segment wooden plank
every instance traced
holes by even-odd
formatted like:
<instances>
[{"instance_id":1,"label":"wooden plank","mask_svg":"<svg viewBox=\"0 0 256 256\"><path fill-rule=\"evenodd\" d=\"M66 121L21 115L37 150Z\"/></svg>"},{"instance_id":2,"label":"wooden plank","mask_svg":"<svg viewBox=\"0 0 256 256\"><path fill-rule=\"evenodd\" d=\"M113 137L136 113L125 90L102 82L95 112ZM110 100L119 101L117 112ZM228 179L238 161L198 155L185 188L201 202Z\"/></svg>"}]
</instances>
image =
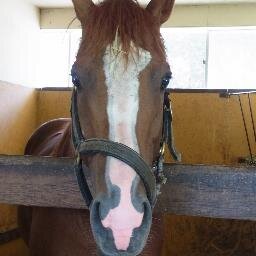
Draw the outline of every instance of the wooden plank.
<instances>
[{"instance_id":1,"label":"wooden plank","mask_svg":"<svg viewBox=\"0 0 256 256\"><path fill-rule=\"evenodd\" d=\"M0 202L3 203L21 205L27 205L51 207L76 208L86 208L80 193L73 170L73 165L74 161L73 159L41 157L6 156L0 156Z\"/></svg>"},{"instance_id":2,"label":"wooden plank","mask_svg":"<svg viewBox=\"0 0 256 256\"><path fill-rule=\"evenodd\" d=\"M181 215L201 216L219 218L256 220L256 168L252 167L217 166L168 164L165 169L168 180L167 185L163 186L161 195L155 209L157 211ZM86 208L77 185L73 170L73 159L30 157L4 156L0 156L0 202L3 203L28 205L54 207L75 208Z\"/></svg>"},{"instance_id":3,"label":"wooden plank","mask_svg":"<svg viewBox=\"0 0 256 256\"><path fill-rule=\"evenodd\" d=\"M168 178L168 185L163 187L161 199L159 201L159 207L162 211L179 215L201 216L219 218L256 220L256 168L254 167L210 166L200 165L166 165L165 168Z\"/></svg>"}]
</instances>

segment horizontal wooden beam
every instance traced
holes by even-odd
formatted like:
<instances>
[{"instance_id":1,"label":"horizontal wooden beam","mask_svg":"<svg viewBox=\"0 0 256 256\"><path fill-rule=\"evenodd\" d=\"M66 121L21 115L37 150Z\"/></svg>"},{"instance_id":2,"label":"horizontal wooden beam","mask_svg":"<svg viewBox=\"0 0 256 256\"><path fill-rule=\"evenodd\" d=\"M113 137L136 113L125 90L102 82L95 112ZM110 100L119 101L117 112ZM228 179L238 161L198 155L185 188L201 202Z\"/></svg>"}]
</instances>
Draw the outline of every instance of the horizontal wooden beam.
<instances>
[{"instance_id":1,"label":"horizontal wooden beam","mask_svg":"<svg viewBox=\"0 0 256 256\"><path fill-rule=\"evenodd\" d=\"M163 27L225 27L248 26L256 26L256 18L255 14L256 10L256 4L244 0L239 3L234 4L223 4L224 0L221 4L212 3L214 4L207 4L197 5L193 4L179 5L176 4L172 14L168 21L163 24ZM73 8L47 8L40 10L40 25L41 29L65 29L69 28L74 29L80 29L81 25L78 19L71 22L76 16L75 12Z\"/></svg>"},{"instance_id":2,"label":"horizontal wooden beam","mask_svg":"<svg viewBox=\"0 0 256 256\"><path fill-rule=\"evenodd\" d=\"M181 215L201 216L217 218L238 219L256 220L256 167L209 166L201 165L166 165L166 171L168 178L168 185L164 187L161 199L159 202L159 208L166 212Z\"/></svg>"},{"instance_id":3,"label":"horizontal wooden beam","mask_svg":"<svg viewBox=\"0 0 256 256\"><path fill-rule=\"evenodd\" d=\"M0 202L9 204L39 206L47 207L80 208L86 208L77 185L76 178L74 174L73 167L74 160L66 158L34 157L12 156L0 156Z\"/></svg>"},{"instance_id":4,"label":"horizontal wooden beam","mask_svg":"<svg viewBox=\"0 0 256 256\"><path fill-rule=\"evenodd\" d=\"M165 171L169 182L162 189L162 193L159 198L155 211L180 215L201 216L219 218L256 220L256 168L248 167L212 166L198 165L166 164ZM10 204L50 207L73 208L86 208L77 185L73 169L73 159L61 158L8 156L0 156L0 202Z\"/></svg>"}]
</instances>

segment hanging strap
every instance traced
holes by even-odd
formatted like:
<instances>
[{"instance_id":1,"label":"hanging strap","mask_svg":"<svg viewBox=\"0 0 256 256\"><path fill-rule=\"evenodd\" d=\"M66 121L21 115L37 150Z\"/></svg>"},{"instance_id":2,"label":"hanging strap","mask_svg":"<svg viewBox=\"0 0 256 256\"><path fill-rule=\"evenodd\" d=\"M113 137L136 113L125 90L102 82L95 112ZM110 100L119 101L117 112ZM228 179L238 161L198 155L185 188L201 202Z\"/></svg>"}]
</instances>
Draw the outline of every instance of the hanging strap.
<instances>
[{"instance_id":1,"label":"hanging strap","mask_svg":"<svg viewBox=\"0 0 256 256\"><path fill-rule=\"evenodd\" d=\"M172 123L173 117L172 119L172 114L171 105L169 97L169 92L165 92L164 96L163 117L163 136L162 143L165 143L168 147L169 151L171 154L171 155L175 161L181 161L181 155L176 149L174 144L174 140Z\"/></svg>"}]
</instances>

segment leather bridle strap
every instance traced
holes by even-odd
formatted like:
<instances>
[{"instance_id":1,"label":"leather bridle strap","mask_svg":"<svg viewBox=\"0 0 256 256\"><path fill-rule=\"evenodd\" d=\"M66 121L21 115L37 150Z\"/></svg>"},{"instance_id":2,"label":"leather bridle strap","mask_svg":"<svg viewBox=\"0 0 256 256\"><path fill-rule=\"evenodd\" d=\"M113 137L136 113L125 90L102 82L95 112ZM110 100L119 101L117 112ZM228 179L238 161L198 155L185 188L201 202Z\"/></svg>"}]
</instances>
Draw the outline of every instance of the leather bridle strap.
<instances>
[{"instance_id":1,"label":"leather bridle strap","mask_svg":"<svg viewBox=\"0 0 256 256\"><path fill-rule=\"evenodd\" d=\"M85 139L82 132L80 124L80 122L78 114L77 94L77 87L74 87L72 97L71 104L71 108L72 126L72 138L75 149L77 149L78 145L82 142L80 141L85 141Z\"/></svg>"},{"instance_id":2,"label":"leather bridle strap","mask_svg":"<svg viewBox=\"0 0 256 256\"><path fill-rule=\"evenodd\" d=\"M83 165L82 160L78 157L75 164L74 168L77 179L77 180L79 187L80 191L85 202L87 207L90 208L91 203L93 199L93 197L92 195L83 170Z\"/></svg>"},{"instance_id":3,"label":"leather bridle strap","mask_svg":"<svg viewBox=\"0 0 256 256\"><path fill-rule=\"evenodd\" d=\"M125 163L134 169L141 179L144 185L149 202L153 206L155 205L157 192L156 191L156 180L154 175L151 169L139 154L135 151L127 146L123 144L103 139L90 139L81 142L78 147L76 152L79 152L80 158L84 157L82 156L93 155L99 153L105 156L113 157Z\"/></svg>"},{"instance_id":4,"label":"leather bridle strap","mask_svg":"<svg viewBox=\"0 0 256 256\"><path fill-rule=\"evenodd\" d=\"M80 122L78 114L77 99L77 87L73 87L73 91L71 103L71 107L72 135L72 139L75 150L77 151L79 144L85 140L81 129ZM83 163L80 157L78 152L76 152L77 159L76 160L75 164L74 169L79 187L80 191L87 206L89 208L93 199L92 195L83 170Z\"/></svg>"},{"instance_id":5,"label":"leather bridle strap","mask_svg":"<svg viewBox=\"0 0 256 256\"><path fill-rule=\"evenodd\" d=\"M163 171L164 153L165 145L167 145L172 156L176 161L180 161L181 157L179 153L175 150L172 129L172 115L169 94L166 90L164 93L163 116L163 125L161 145L159 154L151 169L143 159L137 152L125 145L108 140L102 139L94 139L86 140L82 131L78 113L77 90L79 90L80 84L79 78L77 75L73 66L71 73L72 73L72 80L74 84L71 107L72 125L72 138L77 157L75 165L75 171L80 189L80 190L87 205L89 208L93 198L83 171L83 166L82 157L89 155L100 153L100 154L113 157L125 163L135 170L143 182L147 196L153 209L157 196L160 192L161 185L165 183L166 179Z\"/></svg>"},{"instance_id":6,"label":"leather bridle strap","mask_svg":"<svg viewBox=\"0 0 256 256\"><path fill-rule=\"evenodd\" d=\"M173 134L172 121L172 112L171 105L168 92L165 92L164 96L164 100L163 119L163 125L162 144L167 144L170 153L175 161L181 161L181 154L175 149L174 142Z\"/></svg>"}]
</instances>

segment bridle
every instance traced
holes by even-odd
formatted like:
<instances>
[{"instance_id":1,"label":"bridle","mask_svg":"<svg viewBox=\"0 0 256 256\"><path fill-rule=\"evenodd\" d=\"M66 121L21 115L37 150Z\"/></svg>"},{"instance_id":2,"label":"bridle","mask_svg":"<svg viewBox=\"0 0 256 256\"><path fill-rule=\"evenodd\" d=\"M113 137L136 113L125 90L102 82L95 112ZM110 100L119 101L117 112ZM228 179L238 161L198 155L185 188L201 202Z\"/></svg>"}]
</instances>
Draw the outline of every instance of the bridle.
<instances>
[{"instance_id":1,"label":"bridle","mask_svg":"<svg viewBox=\"0 0 256 256\"><path fill-rule=\"evenodd\" d=\"M74 86L71 103L72 131L72 137L73 143L76 153L76 159L74 168L80 190L87 207L89 208L93 199L90 189L83 170L83 157L96 154L100 154L113 157L125 163L135 170L143 182L147 196L152 208L154 207L157 197L160 193L161 186L166 183L166 179L163 168L165 148L167 146L174 160L180 161L180 154L175 150L172 132L172 115L169 97L169 93L166 89L164 93L163 116L163 125L162 136L158 158L153 163L151 168L138 153L126 145L109 140L97 138L86 139L82 132L78 112L78 105L77 100L78 88L80 85L79 78L77 75L73 66L71 74Z\"/></svg>"}]
</instances>

